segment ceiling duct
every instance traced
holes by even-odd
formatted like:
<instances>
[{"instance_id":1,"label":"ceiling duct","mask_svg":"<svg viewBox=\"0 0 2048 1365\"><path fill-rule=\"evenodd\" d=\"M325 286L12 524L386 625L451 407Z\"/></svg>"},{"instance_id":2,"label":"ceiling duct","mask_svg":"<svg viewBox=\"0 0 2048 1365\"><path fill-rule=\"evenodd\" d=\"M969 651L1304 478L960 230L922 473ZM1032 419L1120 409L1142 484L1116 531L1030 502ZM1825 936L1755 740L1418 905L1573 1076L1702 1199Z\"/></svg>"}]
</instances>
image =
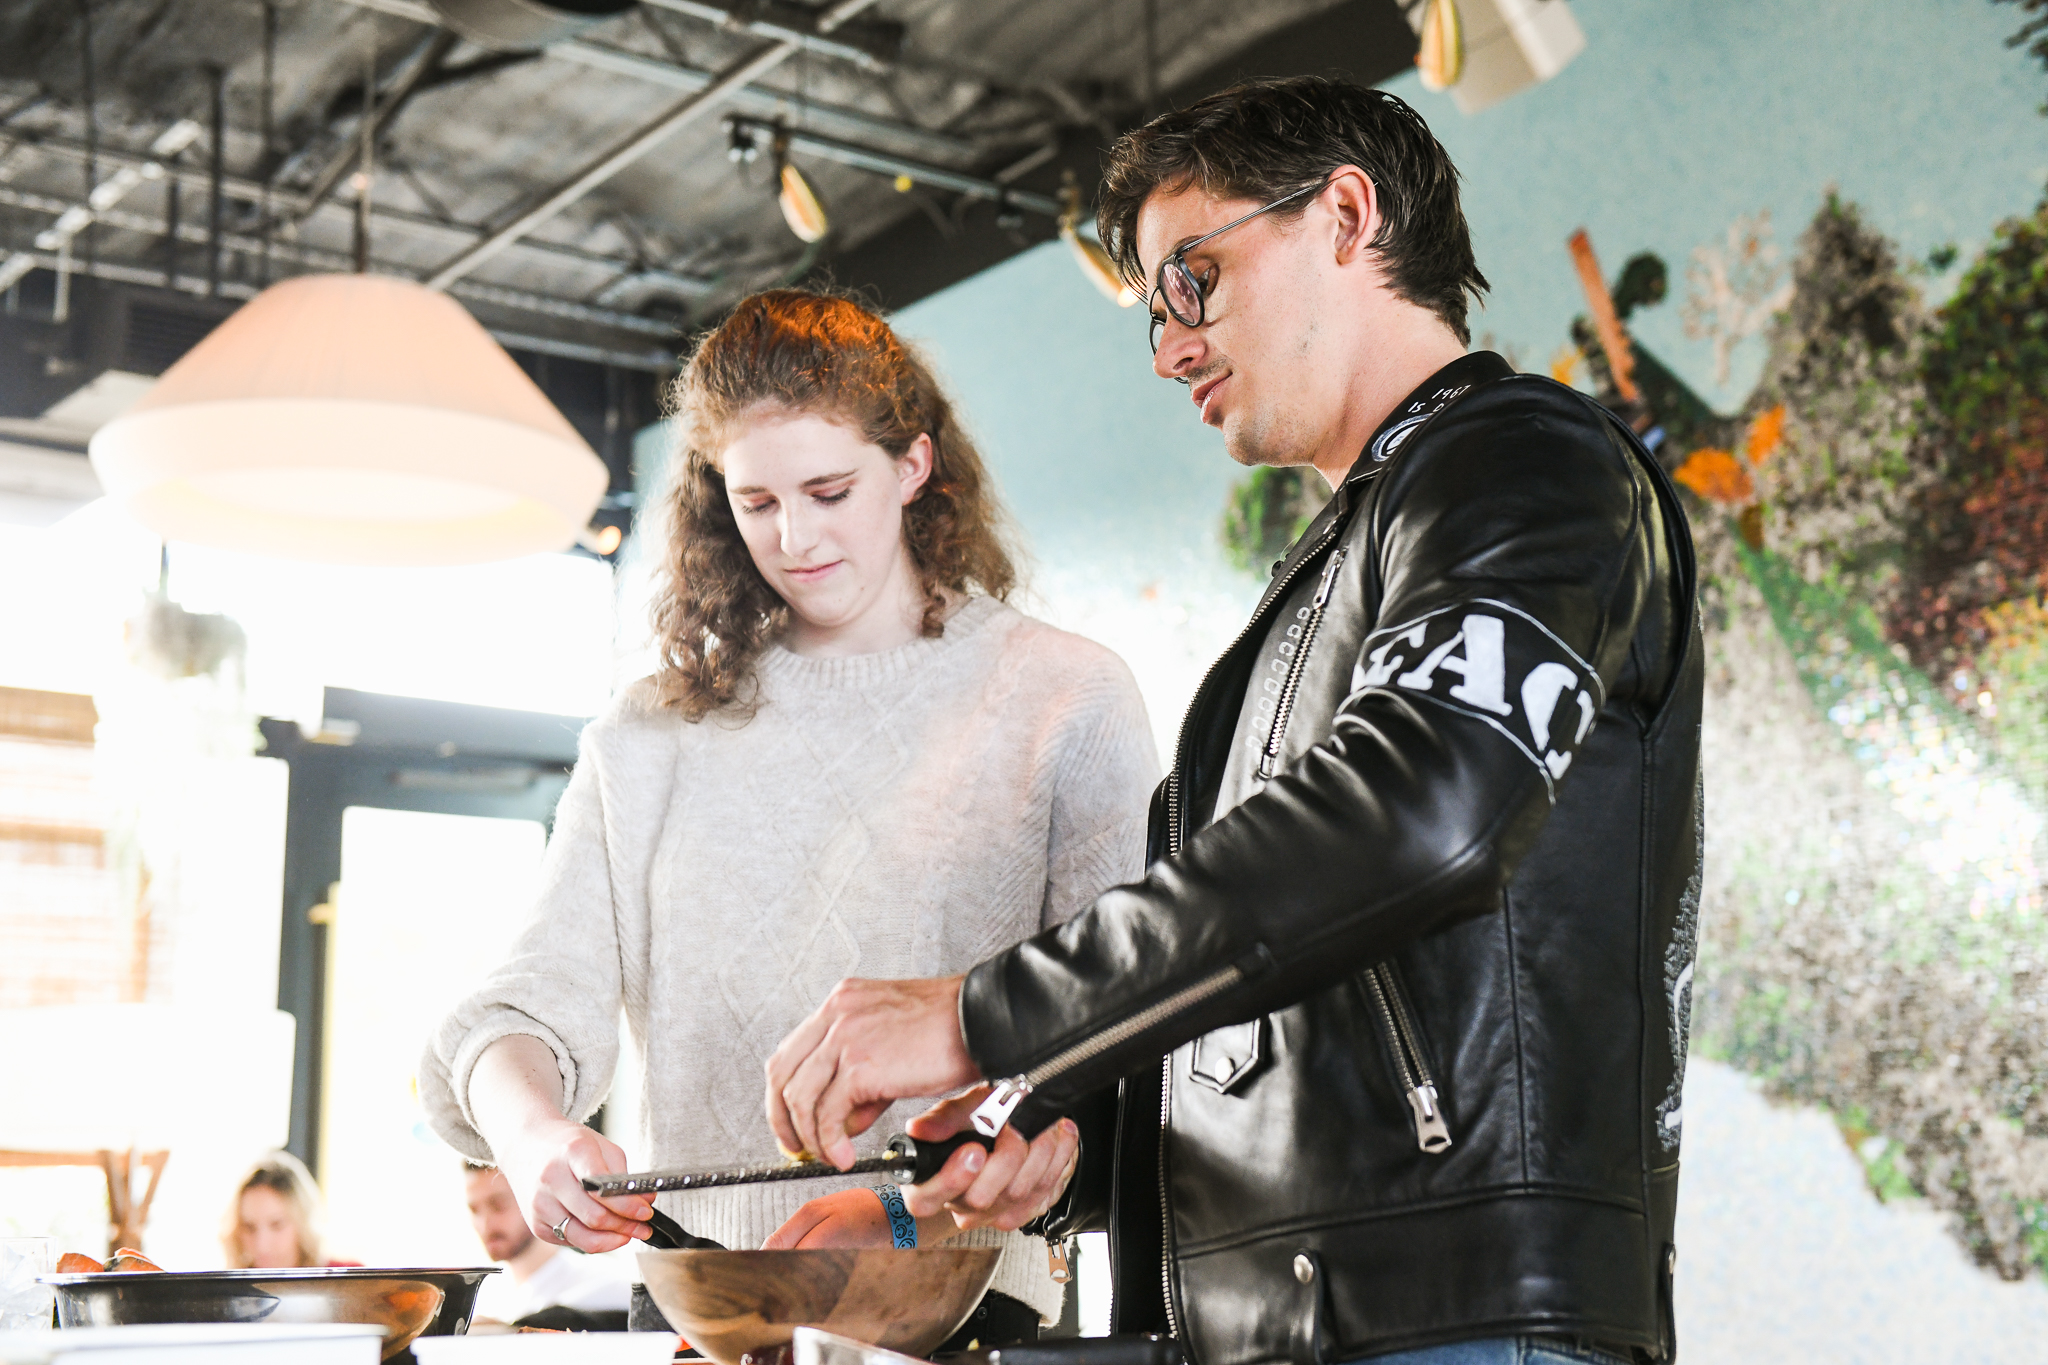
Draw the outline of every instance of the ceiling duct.
<instances>
[{"instance_id":1,"label":"ceiling duct","mask_svg":"<svg viewBox=\"0 0 2048 1365\"><path fill-rule=\"evenodd\" d=\"M83 278L72 281L70 318L63 322L46 321L31 315L40 297L16 315L0 317L0 418L34 418L111 371L146 376L162 374L239 306L239 300L203 298L179 291ZM43 294L50 276L31 276Z\"/></svg>"},{"instance_id":2,"label":"ceiling duct","mask_svg":"<svg viewBox=\"0 0 2048 1365\"><path fill-rule=\"evenodd\" d=\"M429 0L432 8L446 26L473 42L491 48L510 51L534 50L571 37L584 30L635 9L637 0L557 0L552 4L534 0Z\"/></svg>"}]
</instances>

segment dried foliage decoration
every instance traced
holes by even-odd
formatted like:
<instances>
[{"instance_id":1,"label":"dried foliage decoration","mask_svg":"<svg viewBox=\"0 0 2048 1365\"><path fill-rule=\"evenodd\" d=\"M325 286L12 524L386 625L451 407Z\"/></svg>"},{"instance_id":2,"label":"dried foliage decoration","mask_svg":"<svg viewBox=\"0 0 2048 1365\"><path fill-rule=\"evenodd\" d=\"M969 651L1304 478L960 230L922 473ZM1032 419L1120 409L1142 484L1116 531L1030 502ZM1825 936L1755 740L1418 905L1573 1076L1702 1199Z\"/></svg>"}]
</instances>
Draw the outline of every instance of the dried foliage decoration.
<instances>
[{"instance_id":1,"label":"dried foliage decoration","mask_svg":"<svg viewBox=\"0 0 2048 1365\"><path fill-rule=\"evenodd\" d=\"M1717 384L1725 385L1729 380L1731 355L1736 344L1761 332L1790 299L1791 286L1783 281L1785 273L1774 241L1767 209L1752 217L1738 218L1727 230L1725 244L1696 247L1686 271L1688 295L1681 313L1686 336L1712 342Z\"/></svg>"},{"instance_id":2,"label":"dried foliage decoration","mask_svg":"<svg viewBox=\"0 0 2048 1365\"><path fill-rule=\"evenodd\" d=\"M1887 240L1866 225L1856 207L1831 194L1801 239L1790 294L1768 333L1770 352L1752 410L1783 409L1775 455L1756 471L1766 545L1792 560L1809 581L1835 580L1881 608L1900 593L1907 524L1915 496L1941 478L1946 452L1937 434L1930 432L1921 370L1931 319Z\"/></svg>"},{"instance_id":3,"label":"dried foliage decoration","mask_svg":"<svg viewBox=\"0 0 2048 1365\"><path fill-rule=\"evenodd\" d=\"M1709 846L1698 1003L1699 1045L1766 1077L1777 1092L1827 1105L1857 1145L1881 1194L1918 1194L1945 1211L1978 1262L2011 1279L2048 1267L2048 694L2048 608L2014 556L2048 554L2048 452L2031 425L2032 395L2048 377L2048 348L2028 351L2048 279L2035 238L2008 223L1943 312L1930 316L1890 244L1832 195L1800 242L1792 298L1769 332L1770 356L1739 453L1757 487L1763 534L1746 543L1710 503L1695 518L1711 611L1709 701L1705 734ZM1927 527L1954 542L1931 547Z\"/></svg>"}]
</instances>

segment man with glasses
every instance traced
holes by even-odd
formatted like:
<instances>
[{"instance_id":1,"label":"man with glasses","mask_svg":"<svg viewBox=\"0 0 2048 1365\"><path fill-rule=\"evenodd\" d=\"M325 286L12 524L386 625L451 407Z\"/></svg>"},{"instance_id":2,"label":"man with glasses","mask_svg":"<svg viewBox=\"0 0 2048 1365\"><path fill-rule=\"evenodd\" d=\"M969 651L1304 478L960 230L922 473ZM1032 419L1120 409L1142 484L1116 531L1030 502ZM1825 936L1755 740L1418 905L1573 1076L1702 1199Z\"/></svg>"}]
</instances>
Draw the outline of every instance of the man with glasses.
<instances>
[{"instance_id":1,"label":"man with glasses","mask_svg":"<svg viewBox=\"0 0 2048 1365\"><path fill-rule=\"evenodd\" d=\"M1117 1330L1170 1332L1200 1365L1668 1359L1683 1069L1699 891L1701 666L1690 537L1672 487L1627 426L1576 392L1467 349L1467 302L1484 288L1458 201L1456 170L1412 109L1381 92L1316 77L1246 84L1155 119L1114 146L1099 217L1105 246L1150 296L1155 373L1180 382L1239 463L1315 467L1335 493L1280 564L1247 629L1198 687L1153 813L1149 872L1062 927L998 954L959 979L845 982L770 1062L767 1108L781 1140L840 1161L889 1100L975 1086L912 1127L927 1139L979 1127L994 1149L966 1148L909 1197L921 1214L949 1207L961 1223L1111 1232Z\"/></svg>"}]
</instances>

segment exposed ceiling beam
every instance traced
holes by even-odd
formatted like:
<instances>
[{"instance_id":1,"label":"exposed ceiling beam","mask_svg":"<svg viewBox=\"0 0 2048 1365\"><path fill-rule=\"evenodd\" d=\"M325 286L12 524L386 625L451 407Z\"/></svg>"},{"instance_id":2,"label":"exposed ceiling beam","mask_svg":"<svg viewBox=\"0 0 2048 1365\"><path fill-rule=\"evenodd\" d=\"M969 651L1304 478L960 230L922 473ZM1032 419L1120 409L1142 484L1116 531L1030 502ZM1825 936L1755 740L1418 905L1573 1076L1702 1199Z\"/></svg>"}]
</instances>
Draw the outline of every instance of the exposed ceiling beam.
<instances>
[{"instance_id":1,"label":"exposed ceiling beam","mask_svg":"<svg viewBox=\"0 0 2048 1365\"><path fill-rule=\"evenodd\" d=\"M462 298L505 308L665 340L674 338L677 328L673 323L526 291L466 280L451 291ZM345 272L353 268L353 258L347 253L272 241L272 257L319 270ZM151 235L161 235L168 229L165 219L118 210L106 210L97 217L108 226ZM56 214L64 212L67 201L0 185L0 205ZM223 245L254 255L263 245L257 238L231 233L223 235ZM18 252L28 270L39 266L56 269L56 252ZM202 243L208 240L207 229L201 224L180 223L178 240ZM132 267L141 278L128 281L164 284L162 268ZM405 277L404 269L386 264L380 272Z\"/></svg>"},{"instance_id":2,"label":"exposed ceiling beam","mask_svg":"<svg viewBox=\"0 0 2048 1365\"><path fill-rule=\"evenodd\" d=\"M790 0L749 0L741 5L708 3L703 0L642 0L648 7L664 9L724 28L741 30L766 39L796 42L807 51L844 60L871 72L886 71L900 53L903 32L899 25L847 25L837 35L818 32L815 12Z\"/></svg>"},{"instance_id":3,"label":"exposed ceiling beam","mask_svg":"<svg viewBox=\"0 0 2048 1365\"><path fill-rule=\"evenodd\" d=\"M830 135L883 141L913 155L950 159L976 159L985 150L971 140L841 106L806 101L796 121ZM568 39L543 48L544 56L675 90L697 93L717 78L717 74L657 57L580 39ZM729 96L745 112L763 116L788 115L792 100L786 93L744 85ZM357 7L431 25L440 23L435 11L419 0L343 0ZM817 28L827 34L838 25L827 26L821 18Z\"/></svg>"},{"instance_id":4,"label":"exposed ceiling beam","mask_svg":"<svg viewBox=\"0 0 2048 1365\"><path fill-rule=\"evenodd\" d=\"M379 144L398 114L421 87L423 80L435 73L459 39L451 30L440 30L373 109L368 137L370 145ZM344 176L361 163L362 151L350 145L337 151L314 179L293 216L302 220L325 201Z\"/></svg>"},{"instance_id":5,"label":"exposed ceiling beam","mask_svg":"<svg viewBox=\"0 0 2048 1365\"><path fill-rule=\"evenodd\" d=\"M148 158L139 158L137 164L119 167L113 174L93 187L85 203L67 204L55 210L58 221L35 236L35 246L44 251L63 252L72 238L86 226L99 219L142 181L164 177L163 160L173 157L194 141L201 131L197 122L181 118L152 142ZM0 262L0 289L9 288L33 268L33 258L17 253Z\"/></svg>"},{"instance_id":6,"label":"exposed ceiling beam","mask_svg":"<svg viewBox=\"0 0 2048 1365\"><path fill-rule=\"evenodd\" d=\"M662 374L675 366L675 355L665 348L627 350L485 326L508 349L527 350ZM68 266L72 274L161 289L165 286L163 271L100 259L89 267L73 259ZM256 286L243 282L223 280L220 285L220 297L247 300L260 292ZM180 292L204 296L208 283L203 275L179 276L175 288ZM37 265L55 271L61 267L56 256L37 253ZM514 295L517 291L489 291Z\"/></svg>"},{"instance_id":7,"label":"exposed ceiling beam","mask_svg":"<svg viewBox=\"0 0 2048 1365\"><path fill-rule=\"evenodd\" d=\"M687 125L708 116L723 104L728 96L801 51L799 43L785 40L762 44L731 61L708 86L684 98L552 190L539 201L453 259L425 281L429 288L444 289L538 226L577 201ZM876 0L838 0L819 15L817 28L827 34Z\"/></svg>"},{"instance_id":8,"label":"exposed ceiling beam","mask_svg":"<svg viewBox=\"0 0 2048 1365\"><path fill-rule=\"evenodd\" d=\"M614 272L633 272L685 298L699 298L716 286L712 280L664 269L644 268L629 258L610 256L561 243L523 239L514 249L554 258L557 263ZM380 228L393 227L454 244L474 243L485 234L483 228L374 205L371 219ZM26 145L80 162L86 158L84 142L47 134L17 135ZM224 178L224 188L229 198L254 204L262 201L263 186L257 181L231 175ZM153 160L150 156L101 145L93 152L100 164L138 168ZM211 182L204 168L172 164L163 166L165 178L176 177L183 185L204 190ZM273 191L272 200L281 214L296 217L300 197L287 191ZM329 212L353 212L353 206L327 205Z\"/></svg>"}]
</instances>

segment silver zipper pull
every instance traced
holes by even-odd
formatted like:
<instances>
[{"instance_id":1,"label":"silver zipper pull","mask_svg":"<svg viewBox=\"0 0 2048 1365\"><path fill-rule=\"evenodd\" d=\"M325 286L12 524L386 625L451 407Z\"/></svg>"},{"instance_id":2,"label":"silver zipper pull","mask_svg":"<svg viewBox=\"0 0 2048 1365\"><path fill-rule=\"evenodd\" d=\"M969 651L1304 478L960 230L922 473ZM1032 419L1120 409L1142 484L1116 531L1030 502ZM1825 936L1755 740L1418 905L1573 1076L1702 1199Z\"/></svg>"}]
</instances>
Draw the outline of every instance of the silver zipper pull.
<instances>
[{"instance_id":1,"label":"silver zipper pull","mask_svg":"<svg viewBox=\"0 0 2048 1365\"><path fill-rule=\"evenodd\" d=\"M1440 1109L1436 1087L1426 1082L1408 1091L1407 1098L1412 1107L1419 1149L1426 1153L1435 1154L1447 1150L1453 1143Z\"/></svg>"},{"instance_id":2,"label":"silver zipper pull","mask_svg":"<svg viewBox=\"0 0 2048 1365\"><path fill-rule=\"evenodd\" d=\"M1332 594L1336 573L1346 555L1346 547L1340 546L1333 551L1324 571L1312 604L1318 608L1324 607Z\"/></svg>"},{"instance_id":3,"label":"silver zipper pull","mask_svg":"<svg viewBox=\"0 0 2048 1365\"><path fill-rule=\"evenodd\" d=\"M1026 1076L1019 1075L996 1083L982 1103L974 1110L971 1119L974 1129L983 1136L993 1138L1006 1126L1015 1108L1034 1090Z\"/></svg>"},{"instance_id":4,"label":"silver zipper pull","mask_svg":"<svg viewBox=\"0 0 2048 1365\"><path fill-rule=\"evenodd\" d=\"M1053 1239L1047 1242L1049 1270L1050 1277L1055 1283L1063 1285L1072 1281L1073 1275L1068 1244L1065 1239Z\"/></svg>"}]
</instances>

